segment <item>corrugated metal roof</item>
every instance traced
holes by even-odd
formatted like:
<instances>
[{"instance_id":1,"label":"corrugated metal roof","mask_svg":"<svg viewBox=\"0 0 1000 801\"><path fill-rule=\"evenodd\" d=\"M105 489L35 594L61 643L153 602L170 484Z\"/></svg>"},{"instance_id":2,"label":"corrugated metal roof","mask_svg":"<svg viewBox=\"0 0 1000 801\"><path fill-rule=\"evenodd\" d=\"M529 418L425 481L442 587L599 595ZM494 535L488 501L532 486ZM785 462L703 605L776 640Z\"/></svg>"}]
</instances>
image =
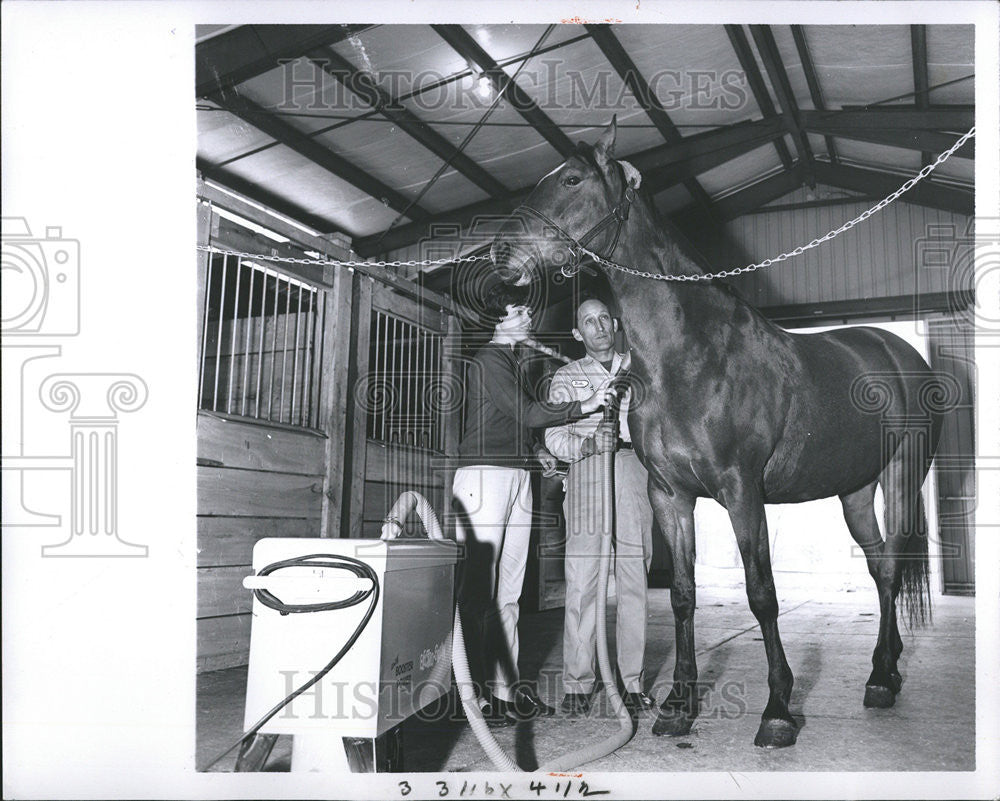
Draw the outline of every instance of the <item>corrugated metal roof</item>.
<instances>
[{"instance_id":1,"label":"corrugated metal roof","mask_svg":"<svg viewBox=\"0 0 1000 801\"><path fill-rule=\"evenodd\" d=\"M467 220L477 209L504 213L524 190L564 159L560 152L579 139L591 141L614 114L619 122L617 155L626 158L643 152L644 163L692 164L683 182L661 175L657 205L671 215L709 214L718 198L728 198L727 213L737 215L773 198L771 190L742 193L748 187L786 172L808 182L814 161L830 166L823 175L853 189L859 182L881 187L879 175L914 173L927 158L907 136L914 131L963 132L974 97L973 25L889 26L555 25L538 53L531 53L547 29L541 25L451 25L320 26L299 53L276 26L253 26L253 33L225 25L198 28L199 166L209 177L254 199L278 198L286 214L299 211L316 225L349 234L363 251L395 222L397 228L376 247L391 250L419 240L428 221ZM468 143L495 97L480 95L481 57L498 64L508 79L523 65L515 84L534 107L525 112L506 95ZM834 116L844 107L863 107L867 116L828 134L809 128L799 113L822 107ZM773 118L784 127L779 140L740 147L737 124ZM938 171L942 182L972 187L972 152L962 152ZM649 108L622 76L629 60L653 97ZM931 123L883 115L891 107L942 112ZM370 106L371 94L344 87L364 75L391 106ZM918 201L951 208L965 196L929 191ZM246 42L280 42L282 64L269 51L247 52ZM345 63L355 73L341 81L325 72ZM731 132L734 138L706 139L705 134ZM924 74L930 91L914 94ZM849 164L862 170L843 174Z\"/></svg>"}]
</instances>

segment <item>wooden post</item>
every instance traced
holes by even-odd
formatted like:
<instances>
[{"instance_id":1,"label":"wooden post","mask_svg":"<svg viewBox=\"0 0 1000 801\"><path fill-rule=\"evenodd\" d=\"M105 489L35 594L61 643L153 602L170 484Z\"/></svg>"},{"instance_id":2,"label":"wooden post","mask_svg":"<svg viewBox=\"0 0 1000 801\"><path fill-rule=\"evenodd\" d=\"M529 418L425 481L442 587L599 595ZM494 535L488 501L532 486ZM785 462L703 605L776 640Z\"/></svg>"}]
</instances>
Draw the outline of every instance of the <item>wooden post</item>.
<instances>
[{"instance_id":1,"label":"wooden post","mask_svg":"<svg viewBox=\"0 0 1000 801\"><path fill-rule=\"evenodd\" d=\"M324 305L322 335L322 356L320 403L320 427L327 436L323 507L321 525L321 537L342 537L341 521L346 499L345 470L345 448L348 408L351 399L347 379L351 348L350 326L352 317L352 274L342 268L326 267L332 272L332 289L324 293Z\"/></svg>"},{"instance_id":2,"label":"wooden post","mask_svg":"<svg viewBox=\"0 0 1000 801\"><path fill-rule=\"evenodd\" d=\"M206 299L208 291L208 277L211 254L205 251L197 251L197 258L197 332L197 340L199 344L197 355L196 374L200 374L202 357L201 347L206 311ZM211 245L212 235L213 212L211 204L199 201L197 205L197 244L203 246Z\"/></svg>"},{"instance_id":3,"label":"wooden post","mask_svg":"<svg viewBox=\"0 0 1000 801\"><path fill-rule=\"evenodd\" d=\"M364 400L364 386L369 370L369 348L372 307L372 294L374 279L368 276L354 273L351 324L351 356L347 379L346 451L344 460L345 480L345 505L341 515L342 536L353 537L362 536L365 493L367 446L367 409Z\"/></svg>"},{"instance_id":4,"label":"wooden post","mask_svg":"<svg viewBox=\"0 0 1000 801\"><path fill-rule=\"evenodd\" d=\"M459 320L455 315L447 315L447 333L444 339L441 368L445 375L449 386L459 386L464 400L446 418L444 439L445 465L443 472L443 492L442 525L447 532L449 527L447 522L451 508L452 487L461 435L461 409L464 404L465 384L466 377L463 370L463 361L459 359L461 344L461 330Z\"/></svg>"}]
</instances>

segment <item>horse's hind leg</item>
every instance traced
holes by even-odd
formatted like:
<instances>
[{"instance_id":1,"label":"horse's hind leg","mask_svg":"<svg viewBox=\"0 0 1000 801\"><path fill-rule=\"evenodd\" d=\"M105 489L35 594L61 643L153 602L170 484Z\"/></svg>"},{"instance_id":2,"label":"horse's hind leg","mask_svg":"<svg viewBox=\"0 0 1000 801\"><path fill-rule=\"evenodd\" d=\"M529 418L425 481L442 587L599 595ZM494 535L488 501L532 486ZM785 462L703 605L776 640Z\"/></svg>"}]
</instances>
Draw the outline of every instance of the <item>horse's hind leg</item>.
<instances>
[{"instance_id":1,"label":"horse's hind leg","mask_svg":"<svg viewBox=\"0 0 1000 801\"><path fill-rule=\"evenodd\" d=\"M873 669L866 683L864 705L885 708L892 706L903 682L897 668L897 662L902 650L902 641L897 627L892 577L885 555L885 548L874 509L874 498L877 482L873 482L861 489L841 497L843 512L850 533L866 557L869 572L874 580L878 591L880 611L880 622L879 633L872 659Z\"/></svg>"},{"instance_id":2,"label":"horse's hind leg","mask_svg":"<svg viewBox=\"0 0 1000 801\"><path fill-rule=\"evenodd\" d=\"M768 661L769 698L755 740L755 745L769 748L791 746L796 742L798 728L787 708L793 684L793 675L785 657L777 626L778 606L771 567L769 542L761 488L747 483L738 486L726 494L726 503L744 565L747 594L750 608L760 625Z\"/></svg>"},{"instance_id":3,"label":"horse's hind leg","mask_svg":"<svg viewBox=\"0 0 1000 801\"><path fill-rule=\"evenodd\" d=\"M903 430L890 432L886 444L894 452L879 478L885 500L885 540L878 566L877 584L880 598L881 617L878 639L873 657L873 670L866 686L865 705L871 707L891 707L903 682L897 668L902 648L896 614L896 601L900 597L909 614L910 624L923 623L930 603L928 585L928 547L925 515L920 491L930 462L931 431L914 426Z\"/></svg>"}]
</instances>

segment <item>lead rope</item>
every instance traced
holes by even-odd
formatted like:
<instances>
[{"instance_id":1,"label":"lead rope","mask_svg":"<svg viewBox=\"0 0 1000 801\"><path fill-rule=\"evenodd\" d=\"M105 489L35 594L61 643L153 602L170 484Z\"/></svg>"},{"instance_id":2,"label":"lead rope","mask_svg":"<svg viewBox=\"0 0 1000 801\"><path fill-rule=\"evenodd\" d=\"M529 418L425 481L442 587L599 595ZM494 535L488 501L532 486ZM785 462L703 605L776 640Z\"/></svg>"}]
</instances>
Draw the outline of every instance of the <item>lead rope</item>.
<instances>
[{"instance_id":1,"label":"lead rope","mask_svg":"<svg viewBox=\"0 0 1000 801\"><path fill-rule=\"evenodd\" d=\"M727 278L769 267L801 254L832 239L857 225L893 202L925 178L976 134L974 125L951 148L939 155L934 162L925 166L895 191L858 216L826 234L792 250L754 264L713 273L693 274L667 274L648 272L625 266L600 256L579 244L581 252L600 265L635 276L662 281L706 281ZM196 250L262 261L293 264L346 267L350 269L369 267L422 267L476 262L490 259L488 254L437 259L376 261L309 259L265 254L253 254L219 248L212 245L198 245Z\"/></svg>"}]
</instances>

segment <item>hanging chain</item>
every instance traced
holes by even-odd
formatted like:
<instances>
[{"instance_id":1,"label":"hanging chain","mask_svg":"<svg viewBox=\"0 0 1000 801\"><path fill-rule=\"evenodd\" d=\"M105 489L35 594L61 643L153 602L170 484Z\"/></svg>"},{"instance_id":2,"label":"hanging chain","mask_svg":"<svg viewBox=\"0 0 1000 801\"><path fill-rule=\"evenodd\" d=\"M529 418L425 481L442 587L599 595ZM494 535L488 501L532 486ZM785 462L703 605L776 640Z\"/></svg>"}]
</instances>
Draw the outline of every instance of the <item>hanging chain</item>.
<instances>
[{"instance_id":1,"label":"hanging chain","mask_svg":"<svg viewBox=\"0 0 1000 801\"><path fill-rule=\"evenodd\" d=\"M601 265L626 273L640 277L663 281L707 281L731 277L765 268L799 255L832 239L873 215L900 197L928 175L970 139L975 136L975 127L971 127L951 148L940 155L934 162L923 167L918 174L908 180L895 191L852 220L803 246L798 246L793 250L754 264L714 273L698 274L666 274L646 272L615 263L581 247L583 253Z\"/></svg>"},{"instance_id":2,"label":"hanging chain","mask_svg":"<svg viewBox=\"0 0 1000 801\"><path fill-rule=\"evenodd\" d=\"M374 261L340 260L290 257L266 254L254 254L224 249L209 245L198 245L197 250L216 254L241 257L246 259L271 262L315 266L333 266L350 268L428 266L473 262L491 258L487 254L430 260L414 260Z\"/></svg>"},{"instance_id":3,"label":"hanging chain","mask_svg":"<svg viewBox=\"0 0 1000 801\"><path fill-rule=\"evenodd\" d=\"M727 278L769 267L799 255L826 242L847 231L893 202L927 176L976 134L974 126L958 140L950 149L939 155L934 162L925 166L895 191L855 218L828 233L790 251L754 264L714 273L696 274L665 274L648 272L625 266L604 258L580 245L581 252L598 264L635 276L663 281L706 281ZM300 258L262 254L251 254L222 249L209 245L198 245L197 250L269 262L321 266L332 266L353 268L378 267L422 267L475 262L490 259L489 254L437 259L380 261L334 260Z\"/></svg>"}]
</instances>

